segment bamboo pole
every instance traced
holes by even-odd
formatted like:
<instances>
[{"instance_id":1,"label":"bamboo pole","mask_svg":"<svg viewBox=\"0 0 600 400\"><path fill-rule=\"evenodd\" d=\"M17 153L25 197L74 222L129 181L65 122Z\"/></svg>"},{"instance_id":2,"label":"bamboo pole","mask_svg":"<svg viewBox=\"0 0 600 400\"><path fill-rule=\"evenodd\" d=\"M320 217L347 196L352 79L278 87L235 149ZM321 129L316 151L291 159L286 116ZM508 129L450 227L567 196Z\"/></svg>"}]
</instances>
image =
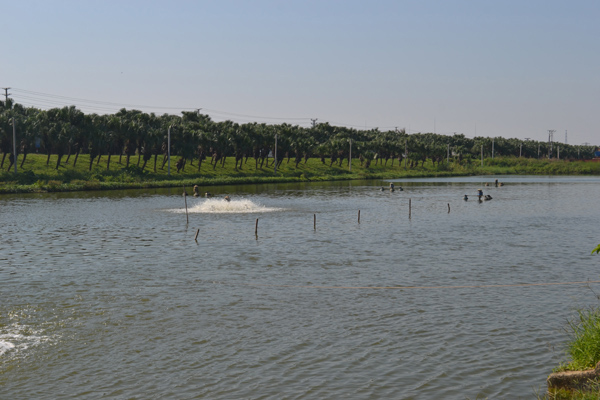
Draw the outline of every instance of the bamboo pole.
<instances>
[{"instance_id":1,"label":"bamboo pole","mask_svg":"<svg viewBox=\"0 0 600 400\"><path fill-rule=\"evenodd\" d=\"M360 225L360 210L358 210L358 222Z\"/></svg>"},{"instance_id":2,"label":"bamboo pole","mask_svg":"<svg viewBox=\"0 0 600 400\"><path fill-rule=\"evenodd\" d=\"M450 213L450 205L448 202L448 213Z\"/></svg>"},{"instance_id":3,"label":"bamboo pole","mask_svg":"<svg viewBox=\"0 0 600 400\"><path fill-rule=\"evenodd\" d=\"M194 240L197 241L197 238L199 234L199 227L196 232Z\"/></svg>"},{"instance_id":4,"label":"bamboo pole","mask_svg":"<svg viewBox=\"0 0 600 400\"><path fill-rule=\"evenodd\" d=\"M316 230L316 214L313 214L313 229Z\"/></svg>"},{"instance_id":5,"label":"bamboo pole","mask_svg":"<svg viewBox=\"0 0 600 400\"><path fill-rule=\"evenodd\" d=\"M257 217L255 224L255 235L257 239L258 222L259 221Z\"/></svg>"},{"instance_id":6,"label":"bamboo pole","mask_svg":"<svg viewBox=\"0 0 600 400\"><path fill-rule=\"evenodd\" d=\"M411 199L409 199L409 219L411 219Z\"/></svg>"}]
</instances>

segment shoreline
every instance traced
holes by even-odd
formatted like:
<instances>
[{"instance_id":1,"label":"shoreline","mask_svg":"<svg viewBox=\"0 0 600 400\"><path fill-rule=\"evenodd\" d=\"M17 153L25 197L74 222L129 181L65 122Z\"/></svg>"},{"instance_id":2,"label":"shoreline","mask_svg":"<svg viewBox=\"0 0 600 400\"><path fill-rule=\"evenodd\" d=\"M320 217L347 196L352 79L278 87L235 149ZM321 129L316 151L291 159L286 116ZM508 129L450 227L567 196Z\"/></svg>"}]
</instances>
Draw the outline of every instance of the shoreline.
<instances>
[{"instance_id":1,"label":"shoreline","mask_svg":"<svg viewBox=\"0 0 600 400\"><path fill-rule=\"evenodd\" d=\"M165 170L154 172L148 169L143 170L132 163L127 168L115 162L112 170L106 170L106 165L96 165L88 172L85 155L80 156L81 163L74 167L68 164L61 164L58 170L44 163L46 155L30 155L25 165L16 175L12 172L0 172L0 194L42 193L111 190L145 189L190 186L196 185L204 187L227 185L364 180L491 175L555 175L600 176L600 164L580 161L523 159L511 157L490 159L484 159L484 166L479 165L479 161L442 163L437 165L430 162L411 168L395 165L388 166L381 163L367 168L361 166L359 160L352 160L352 172L347 166L333 165L314 158L296 168L293 163L281 163L276 173L270 168L257 169L250 163L246 164L244 169L235 169L231 163L215 168L206 162L203 169L186 172L167 174Z\"/></svg>"}]
</instances>

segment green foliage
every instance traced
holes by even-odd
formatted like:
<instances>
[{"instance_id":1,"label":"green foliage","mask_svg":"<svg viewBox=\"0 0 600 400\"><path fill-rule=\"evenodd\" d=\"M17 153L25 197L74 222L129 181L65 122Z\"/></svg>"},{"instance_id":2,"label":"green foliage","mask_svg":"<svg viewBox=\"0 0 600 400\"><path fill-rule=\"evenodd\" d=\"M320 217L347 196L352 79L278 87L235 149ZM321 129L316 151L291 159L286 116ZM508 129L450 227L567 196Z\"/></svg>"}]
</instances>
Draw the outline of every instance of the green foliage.
<instances>
[{"instance_id":1,"label":"green foliage","mask_svg":"<svg viewBox=\"0 0 600 400\"><path fill-rule=\"evenodd\" d=\"M571 358L569 363L560 367L559 370L583 370L595 368L596 364L600 361L600 309L596 308L592 308L584 310L579 310L577 319L570 320L568 326L571 339L568 345L568 353Z\"/></svg>"},{"instance_id":2,"label":"green foliage","mask_svg":"<svg viewBox=\"0 0 600 400\"><path fill-rule=\"evenodd\" d=\"M595 248L593 249L591 254L597 253L596 254L600 253L600 244Z\"/></svg>"}]
</instances>

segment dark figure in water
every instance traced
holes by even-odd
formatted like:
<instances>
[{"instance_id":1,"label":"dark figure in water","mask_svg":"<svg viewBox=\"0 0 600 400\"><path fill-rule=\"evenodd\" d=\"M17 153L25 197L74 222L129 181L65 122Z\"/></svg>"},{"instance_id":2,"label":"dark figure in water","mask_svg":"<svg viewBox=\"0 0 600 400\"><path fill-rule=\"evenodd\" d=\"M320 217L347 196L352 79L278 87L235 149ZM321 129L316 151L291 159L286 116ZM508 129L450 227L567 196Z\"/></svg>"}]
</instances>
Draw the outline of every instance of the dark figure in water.
<instances>
[{"instance_id":1,"label":"dark figure in water","mask_svg":"<svg viewBox=\"0 0 600 400\"><path fill-rule=\"evenodd\" d=\"M495 179L495 187L498 187L499 184L498 179Z\"/></svg>"},{"instance_id":2,"label":"dark figure in water","mask_svg":"<svg viewBox=\"0 0 600 400\"><path fill-rule=\"evenodd\" d=\"M477 195L480 202L483 196L483 190L479 189L478 188L478 193Z\"/></svg>"},{"instance_id":3,"label":"dark figure in water","mask_svg":"<svg viewBox=\"0 0 600 400\"><path fill-rule=\"evenodd\" d=\"M227 194L224 198L225 201L230 202L230 198Z\"/></svg>"},{"instance_id":4,"label":"dark figure in water","mask_svg":"<svg viewBox=\"0 0 600 400\"><path fill-rule=\"evenodd\" d=\"M394 184L392 183L390 183L390 191L393 192L394 192L395 188L394 189Z\"/></svg>"},{"instance_id":5,"label":"dark figure in water","mask_svg":"<svg viewBox=\"0 0 600 400\"><path fill-rule=\"evenodd\" d=\"M468 196L465 194L463 198L466 202L468 200Z\"/></svg>"},{"instance_id":6,"label":"dark figure in water","mask_svg":"<svg viewBox=\"0 0 600 400\"><path fill-rule=\"evenodd\" d=\"M487 200L492 200L492 199L491 195L485 195L484 200L489 201Z\"/></svg>"},{"instance_id":7,"label":"dark figure in water","mask_svg":"<svg viewBox=\"0 0 600 400\"><path fill-rule=\"evenodd\" d=\"M208 192L206 192L205 195L206 198L210 198L213 197L212 193Z\"/></svg>"},{"instance_id":8,"label":"dark figure in water","mask_svg":"<svg viewBox=\"0 0 600 400\"><path fill-rule=\"evenodd\" d=\"M198 185L194 185L193 189L194 195L194 197L199 197L199 189Z\"/></svg>"}]
</instances>

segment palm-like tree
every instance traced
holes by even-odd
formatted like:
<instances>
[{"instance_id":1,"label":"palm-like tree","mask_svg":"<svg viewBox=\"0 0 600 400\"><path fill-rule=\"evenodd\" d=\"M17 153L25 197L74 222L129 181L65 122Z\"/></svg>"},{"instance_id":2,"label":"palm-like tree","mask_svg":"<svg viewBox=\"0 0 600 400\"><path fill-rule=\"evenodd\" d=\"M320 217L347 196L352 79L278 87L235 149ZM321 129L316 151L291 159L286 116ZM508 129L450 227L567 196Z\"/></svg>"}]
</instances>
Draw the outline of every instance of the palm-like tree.
<instances>
[{"instance_id":1,"label":"palm-like tree","mask_svg":"<svg viewBox=\"0 0 600 400\"><path fill-rule=\"evenodd\" d=\"M0 163L0 169L3 168L6 155L11 154L12 150L12 125L10 113L7 109L0 113L0 150L3 154L2 159Z\"/></svg>"},{"instance_id":2,"label":"palm-like tree","mask_svg":"<svg viewBox=\"0 0 600 400\"><path fill-rule=\"evenodd\" d=\"M24 109L21 117L22 120L20 132L20 140L19 144L20 150L23 156L21 160L20 168L22 168L30 151L35 147L37 137L35 131L36 127L37 117L40 111L34 108L28 108Z\"/></svg>"}]
</instances>

